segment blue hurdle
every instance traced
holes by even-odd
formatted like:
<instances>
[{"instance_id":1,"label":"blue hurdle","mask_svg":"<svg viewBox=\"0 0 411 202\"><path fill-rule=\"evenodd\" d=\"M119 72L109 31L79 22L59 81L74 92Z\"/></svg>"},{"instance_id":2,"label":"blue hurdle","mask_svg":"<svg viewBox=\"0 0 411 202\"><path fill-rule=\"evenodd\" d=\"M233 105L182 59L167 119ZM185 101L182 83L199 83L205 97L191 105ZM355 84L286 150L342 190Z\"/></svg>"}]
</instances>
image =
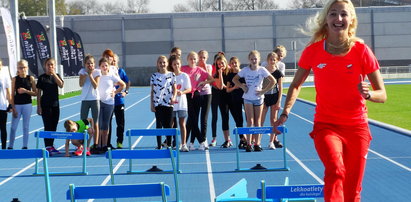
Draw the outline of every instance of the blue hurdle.
<instances>
[{"instance_id":1,"label":"blue hurdle","mask_svg":"<svg viewBox=\"0 0 411 202\"><path fill-rule=\"evenodd\" d=\"M272 202L272 200L270 199L252 198L248 198L247 185L247 180L243 178L234 185L221 194L217 196L214 200L214 202L263 202L261 201L268 202ZM261 187L265 187L265 182L261 180Z\"/></svg>"},{"instance_id":2,"label":"blue hurdle","mask_svg":"<svg viewBox=\"0 0 411 202\"><path fill-rule=\"evenodd\" d=\"M84 151L82 157L83 163L81 172L51 172L48 174L53 175L87 175L88 173L86 170L86 160L87 158L86 153L86 149L88 140L88 136L87 132L83 133L71 132L65 132L45 131L37 131L36 133L35 131L36 143L36 148L39 148L39 139L42 138L66 139L79 139L84 141L83 148L84 146ZM42 175L45 173L40 173L38 170L38 159L36 159L35 164L35 171L34 175Z\"/></svg>"},{"instance_id":3,"label":"blue hurdle","mask_svg":"<svg viewBox=\"0 0 411 202\"><path fill-rule=\"evenodd\" d=\"M176 159L176 164L177 172L181 173L180 166L179 150L178 148L180 144L180 130L176 128L167 128L165 129L131 129L127 130L126 135L127 136L128 136L130 150L133 150L132 145L131 137L134 136L175 136L176 140L176 156L175 161ZM134 173L132 171L132 160L129 160L129 169L130 173Z\"/></svg>"},{"instance_id":4,"label":"blue hurdle","mask_svg":"<svg viewBox=\"0 0 411 202\"><path fill-rule=\"evenodd\" d=\"M77 187L73 184L69 184L69 189L66 194L66 198L72 202L77 201L77 199L98 199L121 198L148 197L161 197L163 202L167 202L167 198L170 194L170 187L162 182L159 183L141 184L113 185L109 185L103 186L98 185L94 186L83 186Z\"/></svg>"},{"instance_id":5,"label":"blue hurdle","mask_svg":"<svg viewBox=\"0 0 411 202\"><path fill-rule=\"evenodd\" d=\"M323 185L319 184L315 184L293 185L289 185L288 176L285 180L284 185L280 185L276 186L272 185L266 186L262 186L262 188L257 190L257 197L265 200L270 199L276 202L286 202L290 201L299 202L316 202L316 198L324 198L323 191Z\"/></svg>"},{"instance_id":6,"label":"blue hurdle","mask_svg":"<svg viewBox=\"0 0 411 202\"><path fill-rule=\"evenodd\" d=\"M109 165L111 180L111 184L114 185L115 181L113 169L113 164L112 159L153 159L166 158L170 158L172 169L171 171L164 171L161 173L168 173L172 172L174 177L174 183L175 189L176 201L179 201L179 187L177 171L176 164L174 159L177 155L177 151L173 151L170 147L166 150L116 150L112 151L110 148L106 154L106 158L109 159ZM140 171L132 171L130 170L126 173L158 173L160 172Z\"/></svg>"},{"instance_id":7,"label":"blue hurdle","mask_svg":"<svg viewBox=\"0 0 411 202\"><path fill-rule=\"evenodd\" d=\"M0 159L17 159L38 158L42 158L43 162L43 166L46 192L46 196L47 202L52 202L51 193L50 182L48 168L48 161L49 153L44 149L30 149L26 150L0 150Z\"/></svg>"},{"instance_id":8,"label":"blue hurdle","mask_svg":"<svg viewBox=\"0 0 411 202\"><path fill-rule=\"evenodd\" d=\"M244 168L240 168L240 150L237 146L236 149L236 165L237 167L235 171L247 171L245 172L254 171L289 171L290 169L287 164L286 147L286 139L285 137L288 130L285 126L279 126L278 129L283 135L283 167L277 168L256 169ZM235 136L236 146L239 142L239 137L237 137L241 134L263 134L272 133L273 127L243 127L241 128L235 128L233 131L233 135Z\"/></svg>"}]
</instances>

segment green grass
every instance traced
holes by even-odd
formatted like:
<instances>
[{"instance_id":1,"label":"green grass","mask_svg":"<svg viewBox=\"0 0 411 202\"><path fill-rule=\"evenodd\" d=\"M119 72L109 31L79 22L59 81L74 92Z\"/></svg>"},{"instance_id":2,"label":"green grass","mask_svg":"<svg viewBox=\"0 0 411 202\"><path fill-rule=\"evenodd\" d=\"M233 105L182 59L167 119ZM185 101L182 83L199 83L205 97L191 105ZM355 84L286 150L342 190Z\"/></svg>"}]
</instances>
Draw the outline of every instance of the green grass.
<instances>
[{"instance_id":1,"label":"green grass","mask_svg":"<svg viewBox=\"0 0 411 202\"><path fill-rule=\"evenodd\" d=\"M378 103L367 102L368 112L369 118L382 122L397 126L406 129L411 130L411 120L410 122L411 114L411 104L410 99L411 85L407 84L408 85L386 85L387 97L388 97L386 102L382 104ZM315 102L315 89L312 87L308 88L302 88L298 98L300 98L314 102ZM288 89L285 89L285 93L286 93Z\"/></svg>"},{"instance_id":2,"label":"green grass","mask_svg":"<svg viewBox=\"0 0 411 202\"><path fill-rule=\"evenodd\" d=\"M60 100L63 99L76 96L81 94L81 91L75 91L67 93L66 93L63 95L59 95L59 98ZM33 105L37 105L37 99L33 99L32 102Z\"/></svg>"}]
</instances>

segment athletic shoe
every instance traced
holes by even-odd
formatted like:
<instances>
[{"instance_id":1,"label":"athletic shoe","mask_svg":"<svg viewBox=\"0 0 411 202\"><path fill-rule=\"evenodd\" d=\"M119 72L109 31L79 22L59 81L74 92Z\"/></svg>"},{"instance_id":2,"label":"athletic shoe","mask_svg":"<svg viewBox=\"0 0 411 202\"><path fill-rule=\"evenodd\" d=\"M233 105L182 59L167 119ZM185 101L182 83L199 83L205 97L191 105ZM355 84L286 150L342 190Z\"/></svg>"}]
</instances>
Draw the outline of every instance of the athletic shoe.
<instances>
[{"instance_id":1,"label":"athletic shoe","mask_svg":"<svg viewBox=\"0 0 411 202\"><path fill-rule=\"evenodd\" d=\"M186 144L185 144L181 146L180 151L183 152L189 152L189 149Z\"/></svg>"},{"instance_id":2,"label":"athletic shoe","mask_svg":"<svg viewBox=\"0 0 411 202\"><path fill-rule=\"evenodd\" d=\"M251 145L247 145L245 149L247 153L248 152L252 152L253 150L252 146Z\"/></svg>"},{"instance_id":3,"label":"athletic shoe","mask_svg":"<svg viewBox=\"0 0 411 202\"><path fill-rule=\"evenodd\" d=\"M281 142L277 140L278 141L274 141L274 144L276 148L283 148L283 146Z\"/></svg>"},{"instance_id":4,"label":"athletic shoe","mask_svg":"<svg viewBox=\"0 0 411 202\"><path fill-rule=\"evenodd\" d=\"M118 142L117 145L117 149L122 149L123 147L122 143Z\"/></svg>"},{"instance_id":5,"label":"athletic shoe","mask_svg":"<svg viewBox=\"0 0 411 202\"><path fill-rule=\"evenodd\" d=\"M239 149L246 149L247 143L245 140L240 140L240 142L238 146Z\"/></svg>"},{"instance_id":6,"label":"athletic shoe","mask_svg":"<svg viewBox=\"0 0 411 202\"><path fill-rule=\"evenodd\" d=\"M204 142L200 143L200 145L198 149L204 151L204 150L208 150L209 149L205 140Z\"/></svg>"},{"instance_id":7,"label":"athletic shoe","mask_svg":"<svg viewBox=\"0 0 411 202\"><path fill-rule=\"evenodd\" d=\"M76 151L74 153L75 156L81 156L83 153L83 147L78 147Z\"/></svg>"},{"instance_id":8,"label":"athletic shoe","mask_svg":"<svg viewBox=\"0 0 411 202\"><path fill-rule=\"evenodd\" d=\"M193 143L189 143L189 150L192 151L196 150Z\"/></svg>"},{"instance_id":9,"label":"athletic shoe","mask_svg":"<svg viewBox=\"0 0 411 202\"><path fill-rule=\"evenodd\" d=\"M53 153L60 154L60 151L54 148L56 147L52 146L51 149L52 154Z\"/></svg>"},{"instance_id":10,"label":"athletic shoe","mask_svg":"<svg viewBox=\"0 0 411 202\"><path fill-rule=\"evenodd\" d=\"M28 149L28 147L22 147L23 151L24 150Z\"/></svg>"},{"instance_id":11,"label":"athletic shoe","mask_svg":"<svg viewBox=\"0 0 411 202\"><path fill-rule=\"evenodd\" d=\"M211 147L215 147L217 143L216 144L216 139L213 139L209 145Z\"/></svg>"},{"instance_id":12,"label":"athletic shoe","mask_svg":"<svg viewBox=\"0 0 411 202\"><path fill-rule=\"evenodd\" d=\"M87 156L91 156L90 149L88 147L86 153Z\"/></svg>"},{"instance_id":13,"label":"athletic shoe","mask_svg":"<svg viewBox=\"0 0 411 202\"><path fill-rule=\"evenodd\" d=\"M161 150L162 148L162 146L159 146L154 149L158 150Z\"/></svg>"},{"instance_id":14,"label":"athletic shoe","mask_svg":"<svg viewBox=\"0 0 411 202\"><path fill-rule=\"evenodd\" d=\"M7 147L8 150L13 150L13 147Z\"/></svg>"},{"instance_id":15,"label":"athletic shoe","mask_svg":"<svg viewBox=\"0 0 411 202\"><path fill-rule=\"evenodd\" d=\"M260 145L254 145L254 151L257 152L261 152L263 150Z\"/></svg>"},{"instance_id":16,"label":"athletic shoe","mask_svg":"<svg viewBox=\"0 0 411 202\"><path fill-rule=\"evenodd\" d=\"M229 141L225 141L221 146L223 148L228 148L232 146L233 145L230 139Z\"/></svg>"},{"instance_id":17,"label":"athletic shoe","mask_svg":"<svg viewBox=\"0 0 411 202\"><path fill-rule=\"evenodd\" d=\"M48 150L49 156L52 156L53 155L52 151L52 147L46 147L47 152Z\"/></svg>"},{"instance_id":18,"label":"athletic shoe","mask_svg":"<svg viewBox=\"0 0 411 202\"><path fill-rule=\"evenodd\" d=\"M273 142L270 142L268 146L269 149L271 150L275 150L276 148Z\"/></svg>"}]
</instances>

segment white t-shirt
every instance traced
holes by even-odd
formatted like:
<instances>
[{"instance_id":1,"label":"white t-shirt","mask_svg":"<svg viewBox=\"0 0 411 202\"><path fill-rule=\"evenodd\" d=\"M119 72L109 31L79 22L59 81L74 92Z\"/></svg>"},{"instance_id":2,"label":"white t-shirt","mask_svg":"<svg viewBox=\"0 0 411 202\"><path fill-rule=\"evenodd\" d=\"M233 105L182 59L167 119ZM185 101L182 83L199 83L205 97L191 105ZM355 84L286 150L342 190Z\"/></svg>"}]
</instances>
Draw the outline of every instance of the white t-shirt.
<instances>
[{"instance_id":1,"label":"white t-shirt","mask_svg":"<svg viewBox=\"0 0 411 202\"><path fill-rule=\"evenodd\" d=\"M155 107L160 106L166 106L173 107L173 104L171 103L171 99L173 95L173 86L176 82L175 75L173 72L168 72L164 74L162 74L158 72L156 72L151 76L150 83L153 87L153 99L154 105Z\"/></svg>"},{"instance_id":2,"label":"white t-shirt","mask_svg":"<svg viewBox=\"0 0 411 202\"><path fill-rule=\"evenodd\" d=\"M8 70L3 67L2 68L0 71L0 110L7 110L7 108L9 104L6 96L7 96L6 88L7 90L7 87L10 91L11 93L11 79L10 79Z\"/></svg>"},{"instance_id":3,"label":"white t-shirt","mask_svg":"<svg viewBox=\"0 0 411 202\"><path fill-rule=\"evenodd\" d=\"M262 85L264 78L269 76L270 74L267 70L267 69L261 66L258 66L256 70L251 70L251 68L247 66L247 67L243 68L238 74L240 77L245 79L246 84L248 88L247 92L244 92L243 97L243 99L252 100L259 100L264 98L264 95L258 96L256 95L256 91L262 89Z\"/></svg>"},{"instance_id":4,"label":"white t-shirt","mask_svg":"<svg viewBox=\"0 0 411 202\"><path fill-rule=\"evenodd\" d=\"M106 104L110 105L114 105L114 94L113 94L116 89L115 90L114 84L120 81L119 77L112 73L107 75L102 75L99 82L98 89L100 97L100 101Z\"/></svg>"},{"instance_id":5,"label":"white t-shirt","mask_svg":"<svg viewBox=\"0 0 411 202\"><path fill-rule=\"evenodd\" d=\"M84 84L82 88L81 96L81 100L99 100L100 98L98 90L93 88L93 87L89 78L87 77ZM93 73L92 71L92 76L95 78L101 76L101 71L98 69L94 69ZM87 73L83 67L79 72L79 75L86 75Z\"/></svg>"},{"instance_id":6,"label":"white t-shirt","mask_svg":"<svg viewBox=\"0 0 411 202\"><path fill-rule=\"evenodd\" d=\"M176 80L177 90L182 91L191 88L191 83L188 74L181 72L180 74L176 76ZM172 110L177 111L182 110L187 111L188 104L187 103L187 98L185 94L184 95L176 97L176 101L173 106L174 106L174 109Z\"/></svg>"}]
</instances>

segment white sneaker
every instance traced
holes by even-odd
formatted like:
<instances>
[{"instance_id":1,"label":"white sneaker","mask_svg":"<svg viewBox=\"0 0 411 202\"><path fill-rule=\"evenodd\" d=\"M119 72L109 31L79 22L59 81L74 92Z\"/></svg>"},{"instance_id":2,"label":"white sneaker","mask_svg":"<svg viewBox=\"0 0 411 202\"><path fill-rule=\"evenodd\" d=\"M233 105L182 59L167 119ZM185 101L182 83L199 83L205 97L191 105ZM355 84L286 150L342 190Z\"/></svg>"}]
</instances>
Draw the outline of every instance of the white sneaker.
<instances>
[{"instance_id":1,"label":"white sneaker","mask_svg":"<svg viewBox=\"0 0 411 202\"><path fill-rule=\"evenodd\" d=\"M208 150L209 149L206 141L205 141L201 143L200 144L200 145L198 149L204 151L204 150Z\"/></svg>"},{"instance_id":2,"label":"white sneaker","mask_svg":"<svg viewBox=\"0 0 411 202\"><path fill-rule=\"evenodd\" d=\"M189 150L192 151L196 150L196 148L195 148L193 143L189 143Z\"/></svg>"},{"instance_id":3,"label":"white sneaker","mask_svg":"<svg viewBox=\"0 0 411 202\"><path fill-rule=\"evenodd\" d=\"M180 151L183 152L189 152L189 149L186 144L185 144L181 146Z\"/></svg>"},{"instance_id":4,"label":"white sneaker","mask_svg":"<svg viewBox=\"0 0 411 202\"><path fill-rule=\"evenodd\" d=\"M270 142L268 146L269 149L271 150L275 150L276 148L273 142Z\"/></svg>"},{"instance_id":5,"label":"white sneaker","mask_svg":"<svg viewBox=\"0 0 411 202\"><path fill-rule=\"evenodd\" d=\"M213 139L209 145L211 147L215 147L217 144L216 139Z\"/></svg>"}]
</instances>

